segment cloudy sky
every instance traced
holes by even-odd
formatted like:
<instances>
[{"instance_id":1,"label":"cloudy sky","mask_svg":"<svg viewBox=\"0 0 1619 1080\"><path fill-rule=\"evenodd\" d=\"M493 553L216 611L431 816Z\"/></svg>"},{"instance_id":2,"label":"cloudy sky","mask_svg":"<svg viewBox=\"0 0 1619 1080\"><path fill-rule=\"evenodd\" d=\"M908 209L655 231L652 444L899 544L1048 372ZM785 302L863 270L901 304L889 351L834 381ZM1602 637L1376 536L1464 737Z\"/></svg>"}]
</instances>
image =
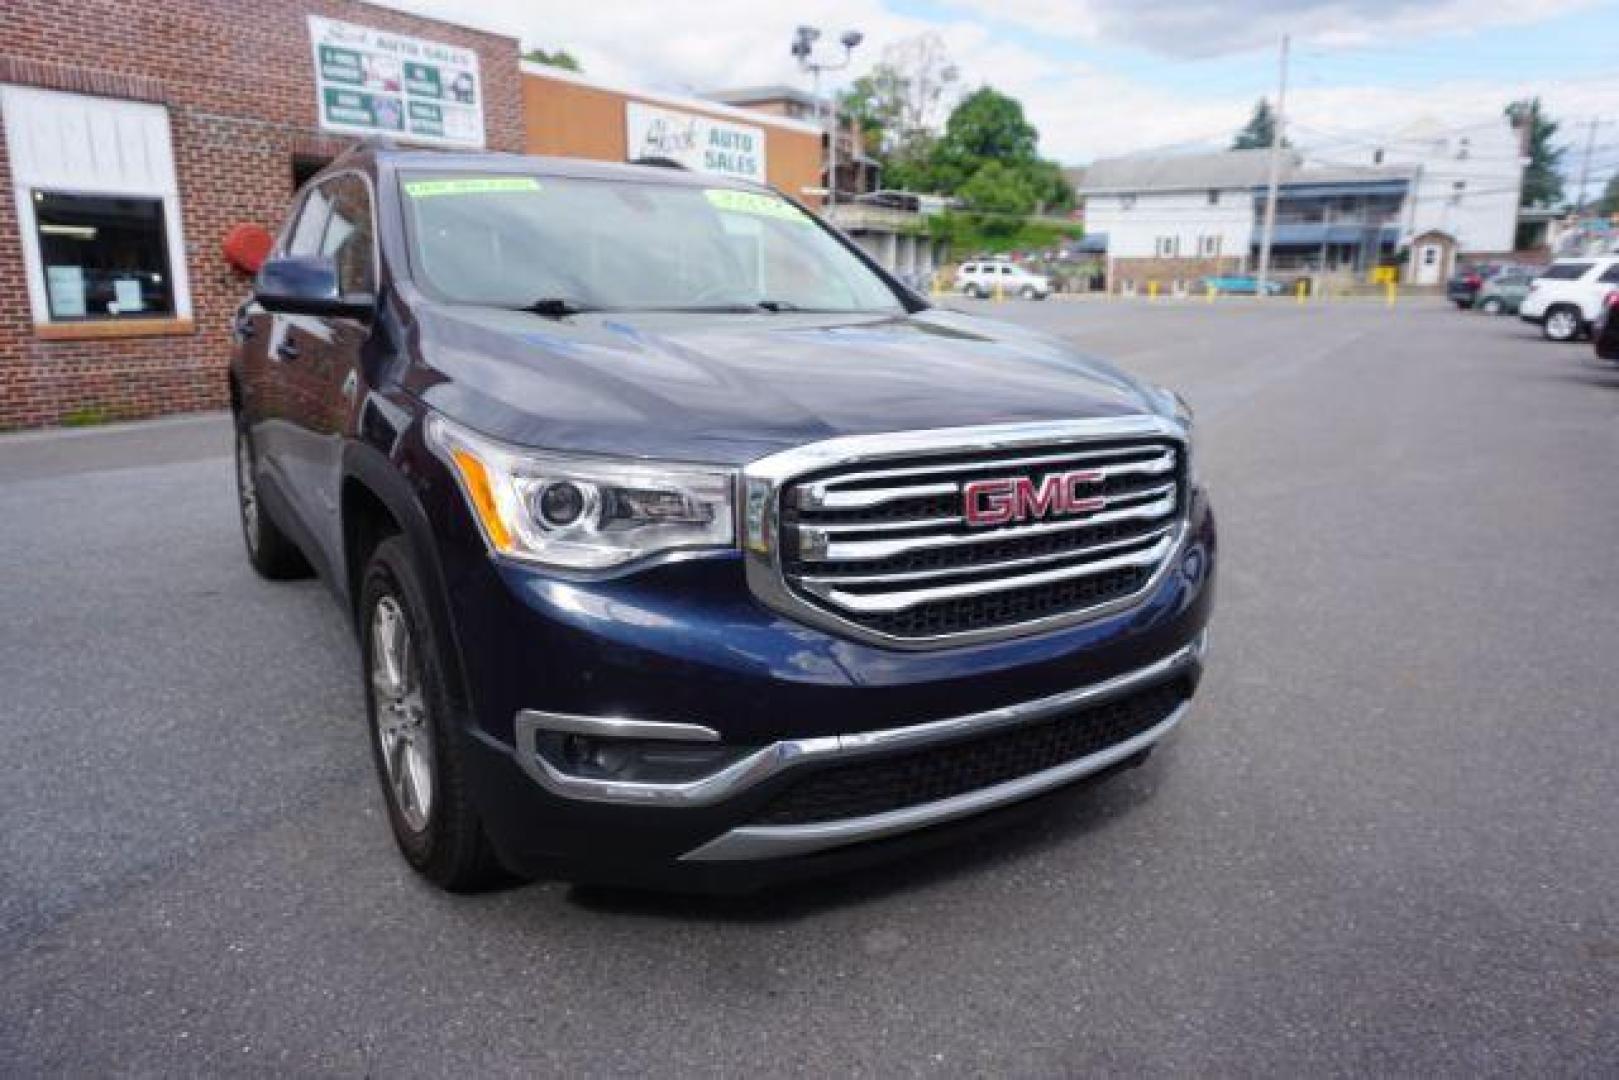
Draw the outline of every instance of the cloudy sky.
<instances>
[{"instance_id":1,"label":"cloudy sky","mask_svg":"<svg viewBox=\"0 0 1619 1080\"><path fill-rule=\"evenodd\" d=\"M849 27L867 35L844 79L878 60L886 44L928 31L939 33L970 86L988 84L1019 97L1042 134L1042 152L1070 164L1159 147L1214 148L1227 142L1259 96L1275 89L1277 43L1285 31L1295 43L1290 102L1294 138L1323 156L1337 155L1425 117L1450 127L1491 119L1515 95L1540 94L1554 114L1572 122L1602 116L1619 119L1619 0L957 0L801 0L793 4L755 0L604 0L594 3L512 0L388 0L388 5L513 33L528 47L565 48L580 59L587 73L616 82L678 92L782 82L808 87L787 51L795 24L822 26L830 40ZM1598 130L1597 172L1604 177L1619 165L1619 122ZM1569 123L1563 137L1583 142L1583 130Z\"/></svg>"}]
</instances>

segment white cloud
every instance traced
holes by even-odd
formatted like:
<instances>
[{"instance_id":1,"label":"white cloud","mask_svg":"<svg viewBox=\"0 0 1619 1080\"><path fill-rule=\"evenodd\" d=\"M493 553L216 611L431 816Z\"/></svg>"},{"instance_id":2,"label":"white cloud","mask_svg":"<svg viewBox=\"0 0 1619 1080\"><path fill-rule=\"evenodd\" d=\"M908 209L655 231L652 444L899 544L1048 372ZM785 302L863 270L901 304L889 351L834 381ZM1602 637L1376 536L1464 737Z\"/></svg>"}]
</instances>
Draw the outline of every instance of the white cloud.
<instances>
[{"instance_id":1,"label":"white cloud","mask_svg":"<svg viewBox=\"0 0 1619 1080\"><path fill-rule=\"evenodd\" d=\"M1043 153L1070 163L1188 142L1222 145L1246 119L1264 85L1221 91L1176 92L1156 82L1081 63L1068 63L999 35L981 16L984 6L949 8L942 22L891 12L881 0L806 0L791 7L748 0L716 0L694 5L670 0L612 0L596 4L542 0L484 0L472 15L450 0L389 0L393 6L517 35L525 45L567 49L579 58L587 72L607 80L654 89L698 91L720 87L780 83L809 87L787 50L796 24L821 26L832 40L844 29L860 29L867 37L839 83L870 68L888 43L931 30L942 35L969 88L986 82L1018 98L1042 136ZM1199 41L1206 52L1218 41L1274 40L1282 21L1323 41L1349 42L1374 23L1378 35L1452 32L1459 26L1541 19L1602 0L1517 0L1508 6L1487 0L1371 0L1376 10L1348 0L1292 0L1283 7L1268 0L1160 0L1151 6L1135 0L997 0L994 17L1074 39ZM1612 109L1619 92L1619 76L1603 80L1550 80L1527 85L1491 72L1414 89L1384 85L1303 85L1290 97L1299 124L1326 131L1397 129L1426 114L1452 125L1490 119L1514 96L1538 92L1554 115L1584 116Z\"/></svg>"},{"instance_id":2,"label":"white cloud","mask_svg":"<svg viewBox=\"0 0 1619 1080\"><path fill-rule=\"evenodd\" d=\"M1339 48L1393 42L1442 34L1461 34L1492 26L1529 24L1607 4L1609 0L1438 0L1156 0L1147 4L1137 0L997 0L992 10L995 20L1072 40L1133 45L1176 57L1208 57L1274 46L1285 32L1300 42ZM972 0L948 0L957 10L983 9Z\"/></svg>"}]
</instances>

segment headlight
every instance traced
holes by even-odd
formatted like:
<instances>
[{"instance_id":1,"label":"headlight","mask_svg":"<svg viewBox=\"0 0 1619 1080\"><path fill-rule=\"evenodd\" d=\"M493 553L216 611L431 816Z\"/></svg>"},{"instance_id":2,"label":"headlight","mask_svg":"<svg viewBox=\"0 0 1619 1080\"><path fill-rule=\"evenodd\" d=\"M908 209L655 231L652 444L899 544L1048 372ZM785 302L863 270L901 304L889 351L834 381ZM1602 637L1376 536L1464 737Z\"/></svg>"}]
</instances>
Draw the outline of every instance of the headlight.
<instances>
[{"instance_id":1,"label":"headlight","mask_svg":"<svg viewBox=\"0 0 1619 1080\"><path fill-rule=\"evenodd\" d=\"M700 466L572 456L527 450L498 443L433 414L426 421L427 444L450 466L493 553L559 568L590 570L610 568L672 549L731 547L734 543L733 474L727 470Z\"/></svg>"}]
</instances>

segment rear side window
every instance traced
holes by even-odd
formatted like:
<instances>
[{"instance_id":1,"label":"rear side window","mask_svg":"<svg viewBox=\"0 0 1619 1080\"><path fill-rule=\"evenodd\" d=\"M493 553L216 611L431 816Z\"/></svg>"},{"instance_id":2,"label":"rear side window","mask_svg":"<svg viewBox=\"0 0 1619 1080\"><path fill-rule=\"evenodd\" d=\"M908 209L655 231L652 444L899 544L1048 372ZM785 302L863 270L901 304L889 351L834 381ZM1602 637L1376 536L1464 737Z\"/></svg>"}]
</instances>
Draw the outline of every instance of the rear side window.
<instances>
[{"instance_id":1,"label":"rear side window","mask_svg":"<svg viewBox=\"0 0 1619 1080\"><path fill-rule=\"evenodd\" d=\"M1599 282L1606 284L1619 284L1619 263L1615 263L1608 268L1598 279Z\"/></svg>"},{"instance_id":2,"label":"rear side window","mask_svg":"<svg viewBox=\"0 0 1619 1080\"><path fill-rule=\"evenodd\" d=\"M962 267L962 273L967 274L973 274L977 272L978 268L976 264L969 263Z\"/></svg>"},{"instance_id":3,"label":"rear side window","mask_svg":"<svg viewBox=\"0 0 1619 1080\"><path fill-rule=\"evenodd\" d=\"M1540 277L1550 280L1578 280L1594 265L1590 262L1570 262L1554 264Z\"/></svg>"}]
</instances>

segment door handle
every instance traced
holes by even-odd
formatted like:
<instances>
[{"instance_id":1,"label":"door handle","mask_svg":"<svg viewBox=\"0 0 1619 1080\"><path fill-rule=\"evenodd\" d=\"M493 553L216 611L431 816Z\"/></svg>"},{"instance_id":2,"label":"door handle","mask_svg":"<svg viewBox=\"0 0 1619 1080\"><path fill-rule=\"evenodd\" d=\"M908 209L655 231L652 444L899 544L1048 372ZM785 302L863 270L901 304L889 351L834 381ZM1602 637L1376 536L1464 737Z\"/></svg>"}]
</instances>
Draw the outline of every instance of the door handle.
<instances>
[{"instance_id":1,"label":"door handle","mask_svg":"<svg viewBox=\"0 0 1619 1080\"><path fill-rule=\"evenodd\" d=\"M284 339L275 346L274 351L277 357L283 360L289 361L297 359L300 354L299 345L288 339Z\"/></svg>"}]
</instances>

